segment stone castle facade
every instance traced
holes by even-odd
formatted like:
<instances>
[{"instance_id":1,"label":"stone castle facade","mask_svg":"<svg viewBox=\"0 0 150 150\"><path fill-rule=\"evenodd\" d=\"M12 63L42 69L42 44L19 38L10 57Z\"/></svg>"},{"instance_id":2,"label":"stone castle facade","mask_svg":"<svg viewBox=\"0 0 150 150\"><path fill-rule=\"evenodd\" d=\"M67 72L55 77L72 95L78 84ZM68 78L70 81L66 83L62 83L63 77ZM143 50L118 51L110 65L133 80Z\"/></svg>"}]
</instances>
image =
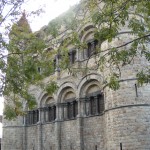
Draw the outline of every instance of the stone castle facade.
<instances>
[{"instance_id":1,"label":"stone castle facade","mask_svg":"<svg viewBox=\"0 0 150 150\"><path fill-rule=\"evenodd\" d=\"M38 104L37 109L28 111L27 115L24 117L19 117L14 121L3 120L3 131L2 150L122 150L146 150L150 149L150 85L143 85L142 87L138 87L135 75L138 69L149 64L144 58L138 57L135 60L133 64L127 65L121 68L122 73L120 81L120 88L116 91L111 90L105 83L104 78L107 74L107 69L103 72L97 69L92 69L86 74L82 71L77 72L76 76L71 75L66 71L59 70L59 57L55 56L55 72L43 81L45 84L51 80L55 80L59 86L57 92L51 96L41 89L32 85L30 90L35 96ZM75 66L84 67L88 59L88 63L91 68L95 68L95 60L94 56L96 47L98 43L93 36L94 26L89 22L83 26L77 31L82 33L81 41L87 42L88 48L83 51L76 49L74 45L68 45L70 59L70 63ZM122 44L124 40L128 41L128 34L122 34L120 40L114 38L113 45L117 45ZM101 46L102 49L106 49L110 46L107 42L103 42ZM58 38L61 39L65 34L66 31L60 33Z\"/></svg>"}]
</instances>

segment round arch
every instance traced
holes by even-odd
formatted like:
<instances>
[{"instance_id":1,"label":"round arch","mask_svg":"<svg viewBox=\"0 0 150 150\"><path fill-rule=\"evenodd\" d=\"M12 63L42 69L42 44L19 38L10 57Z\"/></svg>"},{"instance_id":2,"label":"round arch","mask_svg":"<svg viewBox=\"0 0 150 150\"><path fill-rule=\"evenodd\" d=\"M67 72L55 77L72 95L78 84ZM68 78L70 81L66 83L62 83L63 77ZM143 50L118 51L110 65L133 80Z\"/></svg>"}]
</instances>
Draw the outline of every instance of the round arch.
<instances>
[{"instance_id":1,"label":"round arch","mask_svg":"<svg viewBox=\"0 0 150 150\"><path fill-rule=\"evenodd\" d=\"M87 24L79 29L78 30L79 36L81 40L81 42L84 42L89 35L92 34L93 34L95 28L93 24L91 23L87 23Z\"/></svg>"},{"instance_id":2,"label":"round arch","mask_svg":"<svg viewBox=\"0 0 150 150\"><path fill-rule=\"evenodd\" d=\"M44 102L48 97L48 93L44 92L43 91L39 97L39 102L38 106L41 107L43 106Z\"/></svg>"},{"instance_id":3,"label":"round arch","mask_svg":"<svg viewBox=\"0 0 150 150\"><path fill-rule=\"evenodd\" d=\"M68 98L74 95L75 98L77 95L76 90L77 92L77 89L75 83L71 82L66 82L61 85L60 86L59 90L58 88L57 97L57 102L60 103L61 103L64 98L68 97Z\"/></svg>"},{"instance_id":4,"label":"round arch","mask_svg":"<svg viewBox=\"0 0 150 150\"><path fill-rule=\"evenodd\" d=\"M45 100L43 104L43 106L47 106L55 102L53 97L48 96Z\"/></svg>"},{"instance_id":5,"label":"round arch","mask_svg":"<svg viewBox=\"0 0 150 150\"><path fill-rule=\"evenodd\" d=\"M93 28L89 29L89 30L84 32L83 36L81 38L81 42L86 42L90 41L94 39L94 28Z\"/></svg>"},{"instance_id":6,"label":"round arch","mask_svg":"<svg viewBox=\"0 0 150 150\"><path fill-rule=\"evenodd\" d=\"M81 97L82 97L82 96L87 94L87 92L89 93L98 91L98 90L102 90L102 84L103 80L101 75L94 73L96 74L89 74L83 77L78 85L78 93L79 95L77 96Z\"/></svg>"}]
</instances>

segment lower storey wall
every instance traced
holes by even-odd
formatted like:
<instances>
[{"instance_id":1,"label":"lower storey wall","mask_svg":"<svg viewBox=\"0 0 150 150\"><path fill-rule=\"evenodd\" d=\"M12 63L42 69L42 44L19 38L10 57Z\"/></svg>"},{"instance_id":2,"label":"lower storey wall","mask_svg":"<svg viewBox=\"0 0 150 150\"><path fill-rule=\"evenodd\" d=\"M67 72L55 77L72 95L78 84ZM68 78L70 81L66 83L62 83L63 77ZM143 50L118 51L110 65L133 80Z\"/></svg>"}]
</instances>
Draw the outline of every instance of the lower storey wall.
<instances>
[{"instance_id":1,"label":"lower storey wall","mask_svg":"<svg viewBox=\"0 0 150 150\"><path fill-rule=\"evenodd\" d=\"M103 116L94 116L92 117L84 118L83 121L83 136L84 146L84 150L104 150L104 127L105 129L103 122Z\"/></svg>"},{"instance_id":2,"label":"lower storey wall","mask_svg":"<svg viewBox=\"0 0 150 150\"><path fill-rule=\"evenodd\" d=\"M24 134L26 142L25 143L25 149L30 150L39 150L39 138L38 140L39 134L39 126L29 126L31 127L26 127L26 130Z\"/></svg>"},{"instance_id":3,"label":"lower storey wall","mask_svg":"<svg viewBox=\"0 0 150 150\"><path fill-rule=\"evenodd\" d=\"M3 127L3 131L2 146L2 150L23 150L23 127L5 127L4 129Z\"/></svg>"},{"instance_id":4,"label":"lower storey wall","mask_svg":"<svg viewBox=\"0 0 150 150\"><path fill-rule=\"evenodd\" d=\"M79 121L78 119L76 120L72 120L61 122L60 127L61 131L60 129L60 135L61 139L60 142L61 146L61 150L80 150L80 144L79 129Z\"/></svg>"},{"instance_id":5,"label":"lower storey wall","mask_svg":"<svg viewBox=\"0 0 150 150\"><path fill-rule=\"evenodd\" d=\"M131 107L132 106L128 107L120 108L109 111L105 113L105 120L106 128L105 126L106 134L106 150L115 150L120 149L120 143L122 143L122 148L125 150L150 150L150 106L135 106Z\"/></svg>"},{"instance_id":6,"label":"lower storey wall","mask_svg":"<svg viewBox=\"0 0 150 150\"><path fill-rule=\"evenodd\" d=\"M57 141L57 137L56 136L57 132L56 129L57 131L56 125L55 123L52 123L48 124L42 125L42 149L45 150L56 150Z\"/></svg>"}]
</instances>

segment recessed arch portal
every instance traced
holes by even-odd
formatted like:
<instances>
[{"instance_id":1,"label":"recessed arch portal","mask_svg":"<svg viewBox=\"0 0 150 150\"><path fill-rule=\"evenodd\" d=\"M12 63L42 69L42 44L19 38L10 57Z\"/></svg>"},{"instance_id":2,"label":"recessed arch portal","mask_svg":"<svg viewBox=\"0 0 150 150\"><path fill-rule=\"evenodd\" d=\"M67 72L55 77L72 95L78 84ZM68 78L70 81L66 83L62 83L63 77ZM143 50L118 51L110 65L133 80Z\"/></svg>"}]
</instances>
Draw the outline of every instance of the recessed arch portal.
<instances>
[{"instance_id":1,"label":"recessed arch portal","mask_svg":"<svg viewBox=\"0 0 150 150\"><path fill-rule=\"evenodd\" d=\"M60 105L62 109L62 118L65 120L75 119L78 113L78 101L76 101L76 95L75 91L72 87L68 86L66 87L65 87L60 91L59 95L60 101Z\"/></svg>"},{"instance_id":2,"label":"recessed arch portal","mask_svg":"<svg viewBox=\"0 0 150 150\"><path fill-rule=\"evenodd\" d=\"M86 116L90 116L97 115L103 113L104 109L104 96L103 94L101 82L96 79L97 78L93 79L95 78L90 78L86 80L83 77L83 82L82 80L80 84L79 85L80 89L79 96L80 97L84 107L83 106L84 113Z\"/></svg>"},{"instance_id":3,"label":"recessed arch portal","mask_svg":"<svg viewBox=\"0 0 150 150\"><path fill-rule=\"evenodd\" d=\"M54 98L52 97L47 97L47 99L45 101L44 105L47 106L52 105L50 104L54 103Z\"/></svg>"},{"instance_id":4,"label":"recessed arch portal","mask_svg":"<svg viewBox=\"0 0 150 150\"><path fill-rule=\"evenodd\" d=\"M79 83L77 87L78 87L79 95L78 97L82 97L86 95L88 91L90 93L98 91L102 91L103 87L102 89L102 85L103 79L101 75L96 73L91 73L93 74L89 74L83 77Z\"/></svg>"}]
</instances>

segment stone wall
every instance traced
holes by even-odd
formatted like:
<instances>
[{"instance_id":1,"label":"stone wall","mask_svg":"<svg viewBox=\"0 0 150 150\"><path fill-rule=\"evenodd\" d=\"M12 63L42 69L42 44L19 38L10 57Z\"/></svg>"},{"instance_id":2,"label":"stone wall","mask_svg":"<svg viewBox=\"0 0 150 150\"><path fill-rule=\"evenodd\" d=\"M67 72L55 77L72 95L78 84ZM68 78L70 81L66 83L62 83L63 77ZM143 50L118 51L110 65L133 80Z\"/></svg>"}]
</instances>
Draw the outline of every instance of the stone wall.
<instances>
[{"instance_id":1,"label":"stone wall","mask_svg":"<svg viewBox=\"0 0 150 150\"><path fill-rule=\"evenodd\" d=\"M57 139L57 133L56 135L57 131L56 132L57 128L55 123L50 123L48 124L42 125L42 141L43 149L46 150L55 150L56 148L57 142L56 137Z\"/></svg>"},{"instance_id":2,"label":"stone wall","mask_svg":"<svg viewBox=\"0 0 150 150\"><path fill-rule=\"evenodd\" d=\"M78 120L69 120L71 121L66 121L61 123L61 134L60 132L61 140L61 149L64 150L80 150L80 144L79 146L80 140L79 133Z\"/></svg>"},{"instance_id":3,"label":"stone wall","mask_svg":"<svg viewBox=\"0 0 150 150\"><path fill-rule=\"evenodd\" d=\"M26 136L25 139L25 149L30 150L38 150L39 148L40 140L38 139L39 137L40 131L39 127L40 128L38 125L36 126L25 127L26 129L25 133L26 132L25 134L24 132L24 136Z\"/></svg>"},{"instance_id":4,"label":"stone wall","mask_svg":"<svg viewBox=\"0 0 150 150\"><path fill-rule=\"evenodd\" d=\"M112 150L119 149L120 145L121 142L124 150L125 149L132 150L136 149L137 150L141 150L150 149L150 145L148 141L150 137L150 112L149 114L150 108L150 85L145 85L142 87L135 86L136 82L136 80L126 80L121 83L121 86L119 90L115 91L109 90L111 89L106 88L105 114L104 116L106 139L105 149L108 150Z\"/></svg>"},{"instance_id":5,"label":"stone wall","mask_svg":"<svg viewBox=\"0 0 150 150\"><path fill-rule=\"evenodd\" d=\"M84 148L86 150L104 150L104 135L105 125L103 115L99 116L84 118L83 121L83 132Z\"/></svg>"},{"instance_id":6,"label":"stone wall","mask_svg":"<svg viewBox=\"0 0 150 150\"><path fill-rule=\"evenodd\" d=\"M14 127L7 127L3 128L3 132L2 143L2 150L23 150L23 128L21 127L17 127L18 126Z\"/></svg>"},{"instance_id":7,"label":"stone wall","mask_svg":"<svg viewBox=\"0 0 150 150\"><path fill-rule=\"evenodd\" d=\"M105 118L106 146L106 150L114 150L119 149L120 142L123 146L123 149L132 150L143 150L150 149L149 139L150 137L150 131L149 133L150 127L150 108L146 106L134 106L132 107L127 107L115 109L106 113L105 114Z\"/></svg>"}]
</instances>

